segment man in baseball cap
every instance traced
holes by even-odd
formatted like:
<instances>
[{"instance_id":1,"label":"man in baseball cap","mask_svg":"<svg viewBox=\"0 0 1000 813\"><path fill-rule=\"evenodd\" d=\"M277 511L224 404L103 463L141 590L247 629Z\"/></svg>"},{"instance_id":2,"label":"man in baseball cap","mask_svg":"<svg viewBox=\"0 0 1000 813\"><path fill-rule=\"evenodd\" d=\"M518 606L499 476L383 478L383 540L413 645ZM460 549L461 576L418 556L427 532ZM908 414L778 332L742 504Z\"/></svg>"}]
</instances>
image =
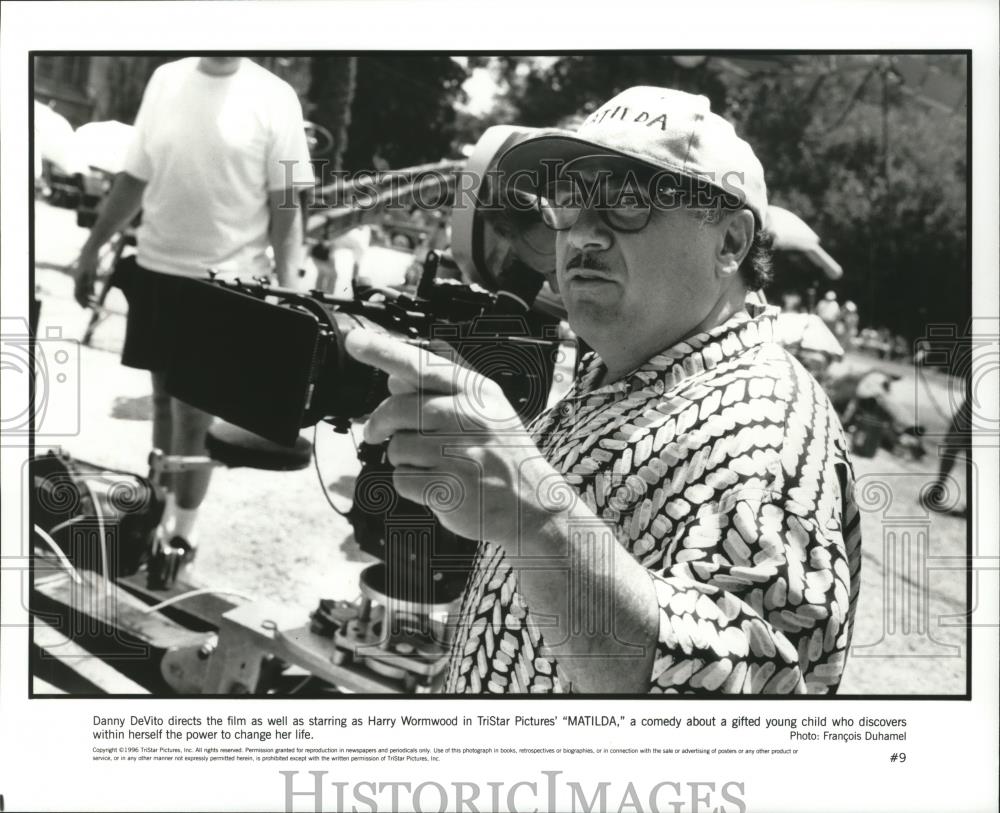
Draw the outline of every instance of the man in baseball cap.
<instances>
[{"instance_id":1,"label":"man in baseball cap","mask_svg":"<svg viewBox=\"0 0 1000 813\"><path fill-rule=\"evenodd\" d=\"M707 97L675 90L649 87L633 87L621 93L592 113L575 133L547 131L525 139L513 147L501 158L500 169L512 176L519 174L550 179L553 173L588 159L614 159L648 169L664 180L687 181L701 184L703 193L711 189L746 207L761 225L766 218L767 196L763 168L749 144L737 135L731 123L711 111Z\"/></svg>"},{"instance_id":2,"label":"man in baseball cap","mask_svg":"<svg viewBox=\"0 0 1000 813\"><path fill-rule=\"evenodd\" d=\"M353 332L346 343L352 355L389 371L392 396L373 413L364 433L371 443L388 439L398 487L417 500L437 477L460 482L468 498L438 517L458 534L482 538L455 631L445 691L457 693L642 692L691 693L825 693L837 691L848 650L859 584L860 532L847 444L833 408L817 382L772 337L775 312L750 296L767 280L762 233L768 203L763 170L753 151L702 97L664 88L629 88L596 110L576 132L544 131L513 146L499 161L500 180L531 196L555 238L556 278L573 330L592 348L570 393L522 432L496 390L475 377L442 376L442 361ZM461 453L451 451L457 432L465 443Z\"/></svg>"}]
</instances>

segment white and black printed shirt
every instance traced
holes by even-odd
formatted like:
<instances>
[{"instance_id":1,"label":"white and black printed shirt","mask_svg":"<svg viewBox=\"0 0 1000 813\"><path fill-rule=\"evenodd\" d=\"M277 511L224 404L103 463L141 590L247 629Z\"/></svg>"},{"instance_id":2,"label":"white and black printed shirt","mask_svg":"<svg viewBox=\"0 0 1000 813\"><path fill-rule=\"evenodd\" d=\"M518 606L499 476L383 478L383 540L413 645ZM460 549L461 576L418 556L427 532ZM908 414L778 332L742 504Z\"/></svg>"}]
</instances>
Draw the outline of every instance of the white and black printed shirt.
<instances>
[{"instance_id":1,"label":"white and black printed shirt","mask_svg":"<svg viewBox=\"0 0 1000 813\"><path fill-rule=\"evenodd\" d=\"M822 387L772 338L775 309L751 305L720 326L676 344L618 382L595 388L604 368L596 354L583 360L582 374L567 397L535 420L530 431L541 452L652 577L659 607L659 634L647 691L654 693L822 693L835 692L844 671L858 593L860 560L860 521L853 495L854 478L841 425ZM571 690L570 679L545 647L544 637L519 591L516 569L498 546L482 542L458 618L444 690L449 693L559 693Z\"/></svg>"}]
</instances>

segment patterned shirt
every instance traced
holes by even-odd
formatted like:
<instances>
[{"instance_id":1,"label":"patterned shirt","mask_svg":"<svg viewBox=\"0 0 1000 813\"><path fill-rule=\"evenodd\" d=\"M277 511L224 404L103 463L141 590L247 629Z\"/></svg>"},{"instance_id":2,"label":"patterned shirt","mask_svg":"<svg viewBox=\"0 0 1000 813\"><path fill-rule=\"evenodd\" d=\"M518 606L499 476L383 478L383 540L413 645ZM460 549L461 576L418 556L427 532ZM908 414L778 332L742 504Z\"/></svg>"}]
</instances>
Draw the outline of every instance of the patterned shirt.
<instances>
[{"instance_id":1,"label":"patterned shirt","mask_svg":"<svg viewBox=\"0 0 1000 813\"><path fill-rule=\"evenodd\" d=\"M659 606L659 630L648 692L662 693L829 693L839 686L848 650L860 580L860 520L853 495L854 478L841 425L822 387L773 338L774 309L751 304L722 325L665 349L622 380L598 387L604 368L596 354L584 358L580 376L567 396L533 422L531 433L543 455L650 574ZM570 679L546 647L541 628L519 592L516 565L499 547L485 541L480 547L458 617L445 687L451 693L558 693L570 690Z\"/></svg>"}]
</instances>

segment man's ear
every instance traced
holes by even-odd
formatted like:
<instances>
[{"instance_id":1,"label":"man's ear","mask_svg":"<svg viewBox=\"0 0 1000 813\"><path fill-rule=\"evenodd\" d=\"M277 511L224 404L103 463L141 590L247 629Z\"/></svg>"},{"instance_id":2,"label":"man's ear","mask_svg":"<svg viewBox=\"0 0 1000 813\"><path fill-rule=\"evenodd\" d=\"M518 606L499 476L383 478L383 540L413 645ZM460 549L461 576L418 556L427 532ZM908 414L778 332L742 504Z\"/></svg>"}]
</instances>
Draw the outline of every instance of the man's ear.
<instances>
[{"instance_id":1,"label":"man's ear","mask_svg":"<svg viewBox=\"0 0 1000 813\"><path fill-rule=\"evenodd\" d=\"M719 248L716 257L716 267L720 276L731 277L738 273L738 269L749 251L754 237L754 221L752 213L748 210L743 209L733 213L723 221L724 230Z\"/></svg>"}]
</instances>

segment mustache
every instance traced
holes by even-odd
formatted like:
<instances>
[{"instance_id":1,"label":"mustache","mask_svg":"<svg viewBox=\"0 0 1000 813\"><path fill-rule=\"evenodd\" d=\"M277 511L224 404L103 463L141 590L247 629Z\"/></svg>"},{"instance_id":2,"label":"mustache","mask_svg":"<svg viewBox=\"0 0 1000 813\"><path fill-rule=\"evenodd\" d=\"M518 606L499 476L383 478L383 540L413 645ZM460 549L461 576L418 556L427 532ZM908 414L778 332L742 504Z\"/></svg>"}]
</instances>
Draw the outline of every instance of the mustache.
<instances>
[{"instance_id":1,"label":"mustache","mask_svg":"<svg viewBox=\"0 0 1000 813\"><path fill-rule=\"evenodd\" d=\"M566 262L566 270L571 270L577 268L581 268L586 270L603 271L607 271L610 269L601 260L591 254L583 253L576 253Z\"/></svg>"}]
</instances>

